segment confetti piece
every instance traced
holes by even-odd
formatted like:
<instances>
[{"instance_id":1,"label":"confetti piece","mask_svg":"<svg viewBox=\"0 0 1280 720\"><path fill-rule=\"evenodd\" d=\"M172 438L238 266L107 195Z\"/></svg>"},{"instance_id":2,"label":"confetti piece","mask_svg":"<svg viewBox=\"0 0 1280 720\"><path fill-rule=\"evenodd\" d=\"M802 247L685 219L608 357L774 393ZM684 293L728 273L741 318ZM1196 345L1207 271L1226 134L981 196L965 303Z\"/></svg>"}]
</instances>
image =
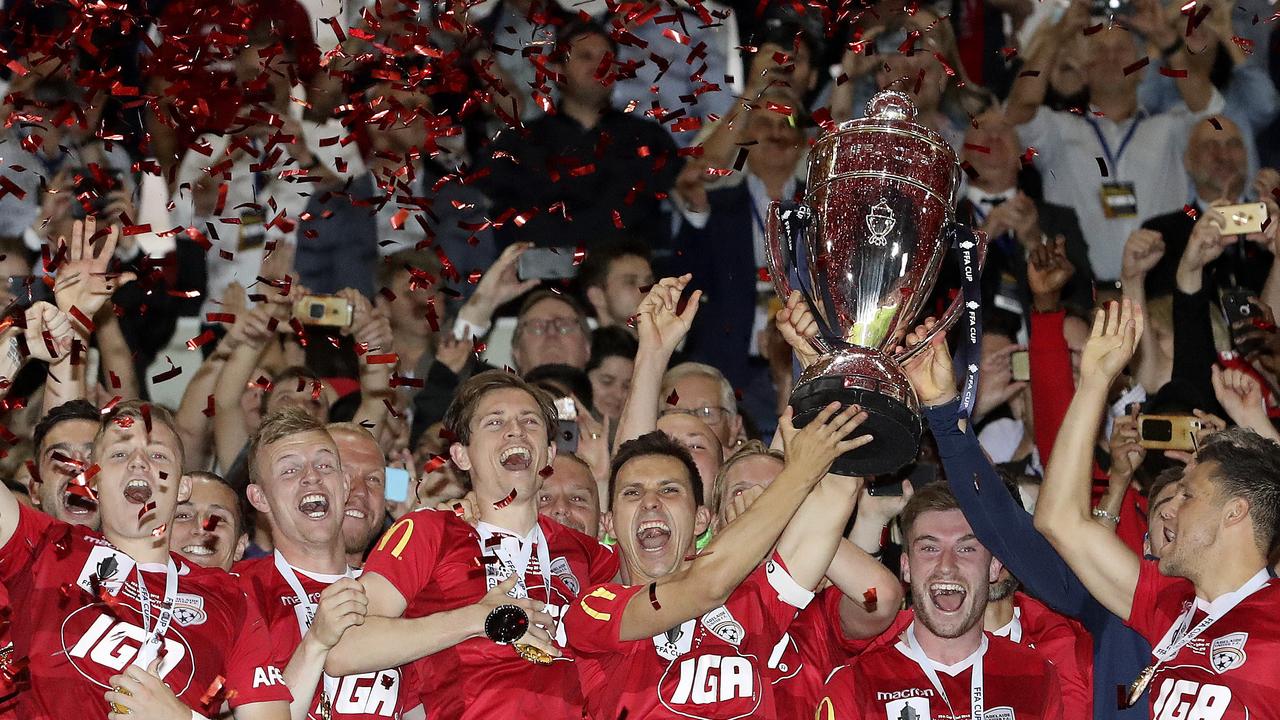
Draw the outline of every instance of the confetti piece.
<instances>
[{"instance_id":1,"label":"confetti piece","mask_svg":"<svg viewBox=\"0 0 1280 720\"><path fill-rule=\"evenodd\" d=\"M1140 59L1125 67L1123 71L1126 76L1130 75L1146 67L1150 62L1150 57L1143 57Z\"/></svg>"},{"instance_id":2,"label":"confetti piece","mask_svg":"<svg viewBox=\"0 0 1280 720\"><path fill-rule=\"evenodd\" d=\"M665 400L666 404L672 406L676 406L679 401L679 396L677 392L673 389L671 393L667 397Z\"/></svg>"},{"instance_id":3,"label":"confetti piece","mask_svg":"<svg viewBox=\"0 0 1280 720\"><path fill-rule=\"evenodd\" d=\"M871 587L863 593L863 602L865 610L871 613L875 612L878 604L878 599L877 588Z\"/></svg>"},{"instance_id":4,"label":"confetti piece","mask_svg":"<svg viewBox=\"0 0 1280 720\"><path fill-rule=\"evenodd\" d=\"M370 365L389 364L395 364L398 360L398 356L394 353L390 353L386 354L370 355L366 358L366 363Z\"/></svg>"},{"instance_id":5,"label":"confetti piece","mask_svg":"<svg viewBox=\"0 0 1280 720\"><path fill-rule=\"evenodd\" d=\"M550 477L554 474L554 470L551 465L547 465L539 471L538 475L544 479Z\"/></svg>"},{"instance_id":6,"label":"confetti piece","mask_svg":"<svg viewBox=\"0 0 1280 720\"><path fill-rule=\"evenodd\" d=\"M650 582L648 589L648 598L651 605L655 611L661 611L661 606L657 599L656 592L656 582Z\"/></svg>"},{"instance_id":7,"label":"confetti piece","mask_svg":"<svg viewBox=\"0 0 1280 720\"><path fill-rule=\"evenodd\" d=\"M91 334L95 331L95 325L92 320L85 315L79 308L73 305L69 310L69 314L75 319L80 322L83 327Z\"/></svg>"},{"instance_id":8,"label":"confetti piece","mask_svg":"<svg viewBox=\"0 0 1280 720\"><path fill-rule=\"evenodd\" d=\"M222 516L216 515L212 515L207 517L202 525L203 531L213 533L222 519Z\"/></svg>"},{"instance_id":9,"label":"confetti piece","mask_svg":"<svg viewBox=\"0 0 1280 720\"><path fill-rule=\"evenodd\" d=\"M1109 172L1105 160L1101 157L1095 157L1099 170L1101 176L1105 178L1105 177L1109 177Z\"/></svg>"},{"instance_id":10,"label":"confetti piece","mask_svg":"<svg viewBox=\"0 0 1280 720\"><path fill-rule=\"evenodd\" d=\"M216 412L214 404L214 398L212 394L207 396L207 406L202 412L203 415L211 418L215 416Z\"/></svg>"},{"instance_id":11,"label":"confetti piece","mask_svg":"<svg viewBox=\"0 0 1280 720\"><path fill-rule=\"evenodd\" d=\"M1176 69L1165 67L1161 67L1159 70L1160 74L1164 76L1177 79L1186 78L1189 72L1185 69Z\"/></svg>"},{"instance_id":12,"label":"confetti piece","mask_svg":"<svg viewBox=\"0 0 1280 720\"><path fill-rule=\"evenodd\" d=\"M130 429L134 424L134 418L129 416L122 415L114 418L114 422L120 429Z\"/></svg>"},{"instance_id":13,"label":"confetti piece","mask_svg":"<svg viewBox=\"0 0 1280 720\"><path fill-rule=\"evenodd\" d=\"M1184 204L1183 213L1193 220L1197 219L1199 214L1193 206L1189 204Z\"/></svg>"},{"instance_id":14,"label":"confetti piece","mask_svg":"<svg viewBox=\"0 0 1280 720\"><path fill-rule=\"evenodd\" d=\"M214 340L215 336L211 329L208 329L196 337L189 339L186 343L188 350L193 351Z\"/></svg>"},{"instance_id":15,"label":"confetti piece","mask_svg":"<svg viewBox=\"0 0 1280 720\"><path fill-rule=\"evenodd\" d=\"M501 509L511 504L517 498L517 491L513 488L506 497L494 503L493 506L496 509Z\"/></svg>"}]
</instances>

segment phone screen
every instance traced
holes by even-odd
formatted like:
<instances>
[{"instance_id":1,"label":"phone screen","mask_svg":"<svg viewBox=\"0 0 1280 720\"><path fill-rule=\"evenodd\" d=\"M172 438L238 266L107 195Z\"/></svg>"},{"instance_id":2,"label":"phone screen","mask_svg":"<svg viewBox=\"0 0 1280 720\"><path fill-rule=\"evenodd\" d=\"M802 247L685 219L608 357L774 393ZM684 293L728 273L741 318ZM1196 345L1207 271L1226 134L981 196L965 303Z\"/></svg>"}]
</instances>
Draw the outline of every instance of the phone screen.
<instances>
[{"instance_id":1,"label":"phone screen","mask_svg":"<svg viewBox=\"0 0 1280 720\"><path fill-rule=\"evenodd\" d=\"M391 467L385 467L385 476L384 493L387 500L393 502L403 502L408 499L410 475L406 469Z\"/></svg>"}]
</instances>

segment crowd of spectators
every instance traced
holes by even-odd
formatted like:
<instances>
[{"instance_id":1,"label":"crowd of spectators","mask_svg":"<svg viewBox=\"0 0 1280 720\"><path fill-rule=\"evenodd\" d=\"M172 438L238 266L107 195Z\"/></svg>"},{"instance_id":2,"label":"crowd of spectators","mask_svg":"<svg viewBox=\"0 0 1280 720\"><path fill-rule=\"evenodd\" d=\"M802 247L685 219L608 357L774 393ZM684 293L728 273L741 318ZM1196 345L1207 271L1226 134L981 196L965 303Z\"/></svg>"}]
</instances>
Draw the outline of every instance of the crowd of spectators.
<instances>
[{"instance_id":1,"label":"crowd of spectators","mask_svg":"<svg viewBox=\"0 0 1280 720\"><path fill-rule=\"evenodd\" d=\"M1280 233L1280 12L1269 0L1002 0L814 2L463 0L162 0L89 3L7 0L0 14L0 480L0 718L441 718L813 718L967 718L986 717L1212 719L1268 716L1280 674L1276 540L1280 515ZM892 476L852 478L826 472L837 456L871 442L860 407L830 408L797 430L787 403L798 372L817 359L815 309L773 292L766 243L771 202L804 198L809 147L885 88L906 93L964 170L955 220L986 233L979 388L971 412L960 405L945 333L905 366L928 423L919 458ZM943 266L931 316L959 289L959 266ZM1265 215L1260 229L1237 225L1245 204ZM904 347L923 342L929 324L900 330Z\"/></svg>"}]
</instances>

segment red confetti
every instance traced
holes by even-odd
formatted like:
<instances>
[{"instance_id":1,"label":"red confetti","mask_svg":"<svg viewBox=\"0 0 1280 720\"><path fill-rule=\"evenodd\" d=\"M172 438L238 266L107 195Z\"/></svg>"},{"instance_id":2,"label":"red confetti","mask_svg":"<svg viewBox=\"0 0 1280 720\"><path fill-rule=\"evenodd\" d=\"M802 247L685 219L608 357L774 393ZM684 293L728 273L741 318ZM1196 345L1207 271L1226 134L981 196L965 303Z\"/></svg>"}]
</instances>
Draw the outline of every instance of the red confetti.
<instances>
[{"instance_id":1,"label":"red confetti","mask_svg":"<svg viewBox=\"0 0 1280 720\"><path fill-rule=\"evenodd\" d=\"M397 362L398 356L394 353L390 353L386 354L370 355L366 358L366 363L370 365L387 364L393 364Z\"/></svg>"},{"instance_id":2,"label":"red confetti","mask_svg":"<svg viewBox=\"0 0 1280 720\"><path fill-rule=\"evenodd\" d=\"M75 319L80 322L83 327L91 334L95 331L95 325L92 320L85 315L79 308L73 305L70 309L69 314Z\"/></svg>"},{"instance_id":3,"label":"red confetti","mask_svg":"<svg viewBox=\"0 0 1280 720\"><path fill-rule=\"evenodd\" d=\"M544 479L550 477L554 474L554 470L551 465L547 465L539 471L539 475Z\"/></svg>"},{"instance_id":4,"label":"red confetti","mask_svg":"<svg viewBox=\"0 0 1280 720\"><path fill-rule=\"evenodd\" d=\"M678 405L679 400L678 392L673 389L665 401L667 405L674 406Z\"/></svg>"},{"instance_id":5,"label":"red confetti","mask_svg":"<svg viewBox=\"0 0 1280 720\"><path fill-rule=\"evenodd\" d=\"M1176 69L1165 67L1161 67L1159 70L1160 74L1164 76L1177 79L1186 78L1189 72L1185 69Z\"/></svg>"},{"instance_id":6,"label":"red confetti","mask_svg":"<svg viewBox=\"0 0 1280 720\"><path fill-rule=\"evenodd\" d=\"M115 418L114 423L122 429L127 429L132 427L135 421L133 417L121 415Z\"/></svg>"},{"instance_id":7,"label":"red confetti","mask_svg":"<svg viewBox=\"0 0 1280 720\"><path fill-rule=\"evenodd\" d=\"M154 529L150 534L154 538L158 538L163 536L167 531L167 523L163 523Z\"/></svg>"},{"instance_id":8,"label":"red confetti","mask_svg":"<svg viewBox=\"0 0 1280 720\"><path fill-rule=\"evenodd\" d=\"M867 612L875 612L878 604L878 596L876 587L871 587L863 593L864 608L865 608Z\"/></svg>"},{"instance_id":9,"label":"red confetti","mask_svg":"<svg viewBox=\"0 0 1280 720\"><path fill-rule=\"evenodd\" d=\"M236 320L236 315L231 313L206 313L206 321L210 323L234 323Z\"/></svg>"},{"instance_id":10,"label":"red confetti","mask_svg":"<svg viewBox=\"0 0 1280 720\"><path fill-rule=\"evenodd\" d=\"M205 709L212 705L214 700L222 693L225 682L224 676L218 675L211 683L199 700L199 704Z\"/></svg>"},{"instance_id":11,"label":"red confetti","mask_svg":"<svg viewBox=\"0 0 1280 720\"><path fill-rule=\"evenodd\" d=\"M1150 57L1142 57L1141 59L1125 67L1123 73L1127 76L1144 68L1150 63Z\"/></svg>"},{"instance_id":12,"label":"red confetti","mask_svg":"<svg viewBox=\"0 0 1280 720\"><path fill-rule=\"evenodd\" d=\"M140 508L138 515L138 520L141 521L144 516L156 508L156 503L153 501L149 501Z\"/></svg>"},{"instance_id":13,"label":"red confetti","mask_svg":"<svg viewBox=\"0 0 1280 720\"><path fill-rule=\"evenodd\" d=\"M212 533L216 528L222 519L222 516L216 515L212 515L207 517L202 525L203 531Z\"/></svg>"},{"instance_id":14,"label":"red confetti","mask_svg":"<svg viewBox=\"0 0 1280 720\"><path fill-rule=\"evenodd\" d=\"M149 436L152 431L152 427L151 408L149 404L142 404L140 408L140 413L143 419L145 432ZM171 360L170 363L172 365Z\"/></svg>"},{"instance_id":15,"label":"red confetti","mask_svg":"<svg viewBox=\"0 0 1280 720\"><path fill-rule=\"evenodd\" d=\"M517 491L513 488L506 497L494 503L493 506L496 509L501 509L511 504L517 498Z\"/></svg>"},{"instance_id":16,"label":"red confetti","mask_svg":"<svg viewBox=\"0 0 1280 720\"><path fill-rule=\"evenodd\" d=\"M201 412L207 417L213 418L216 413L214 403L214 398L212 394L207 396L207 407Z\"/></svg>"},{"instance_id":17,"label":"red confetti","mask_svg":"<svg viewBox=\"0 0 1280 720\"><path fill-rule=\"evenodd\" d=\"M442 454L434 454L423 467L423 474L428 475L441 469L448 462L448 458Z\"/></svg>"},{"instance_id":18,"label":"red confetti","mask_svg":"<svg viewBox=\"0 0 1280 720\"><path fill-rule=\"evenodd\" d=\"M1183 211L1189 218L1193 220L1197 219L1199 214L1193 206L1188 204L1184 204Z\"/></svg>"},{"instance_id":19,"label":"red confetti","mask_svg":"<svg viewBox=\"0 0 1280 720\"><path fill-rule=\"evenodd\" d=\"M656 597L656 581L650 583L648 589L648 597L651 605L655 611L661 611L661 606Z\"/></svg>"},{"instance_id":20,"label":"red confetti","mask_svg":"<svg viewBox=\"0 0 1280 720\"><path fill-rule=\"evenodd\" d=\"M215 336L211 329L208 329L196 337L189 339L186 343L187 348L192 351L214 340Z\"/></svg>"}]
</instances>

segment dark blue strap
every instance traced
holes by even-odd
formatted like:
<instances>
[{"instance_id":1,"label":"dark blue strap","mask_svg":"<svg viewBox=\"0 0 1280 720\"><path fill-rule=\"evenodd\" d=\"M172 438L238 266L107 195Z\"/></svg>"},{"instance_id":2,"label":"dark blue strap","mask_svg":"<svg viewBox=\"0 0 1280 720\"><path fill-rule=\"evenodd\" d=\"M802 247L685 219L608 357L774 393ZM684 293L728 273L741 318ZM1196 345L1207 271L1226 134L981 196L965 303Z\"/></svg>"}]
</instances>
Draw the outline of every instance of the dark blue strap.
<instances>
[{"instance_id":1,"label":"dark blue strap","mask_svg":"<svg viewBox=\"0 0 1280 720\"><path fill-rule=\"evenodd\" d=\"M972 229L958 223L952 226L953 247L958 252L961 265L961 289L963 305L961 313L964 318L964 330L958 343L953 361L955 369L963 378L961 394L961 406L966 414L972 413L977 390L981 354L980 347L982 330L981 319L981 294L980 279L981 271L978 255L980 248Z\"/></svg>"}]
</instances>

